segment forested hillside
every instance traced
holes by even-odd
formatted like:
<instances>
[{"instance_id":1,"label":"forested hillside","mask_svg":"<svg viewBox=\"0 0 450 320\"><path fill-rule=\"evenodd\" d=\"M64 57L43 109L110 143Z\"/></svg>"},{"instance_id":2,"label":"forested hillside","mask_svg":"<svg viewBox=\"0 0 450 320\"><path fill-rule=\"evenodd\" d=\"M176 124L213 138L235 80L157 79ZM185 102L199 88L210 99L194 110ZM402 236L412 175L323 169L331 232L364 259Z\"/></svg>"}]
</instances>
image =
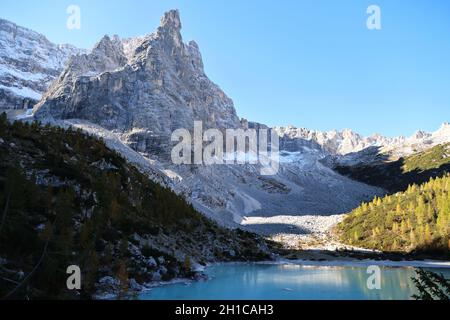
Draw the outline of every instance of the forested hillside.
<instances>
[{"instance_id":1,"label":"forested hillside","mask_svg":"<svg viewBox=\"0 0 450 320\"><path fill-rule=\"evenodd\" d=\"M266 243L255 235L241 231L231 231L218 226L194 210L191 205L171 191L153 182L109 148L101 141L77 131L17 122L10 125L3 114L0 119L0 298L91 298L94 293L105 292L125 295L129 290L151 281L167 280L179 276L192 276L195 264L213 261L269 259ZM66 287L66 268L70 265L79 265L82 272L82 290L69 292Z\"/></svg>"},{"instance_id":2,"label":"forested hillside","mask_svg":"<svg viewBox=\"0 0 450 320\"><path fill-rule=\"evenodd\" d=\"M353 211L338 225L337 230L342 241L360 247L376 249L384 251L405 252L426 252L449 257L450 244L449 240L450 228L450 174L443 177L434 179L422 185L412 185L404 192L398 193L381 198L375 198L371 203L364 203Z\"/></svg>"},{"instance_id":3,"label":"forested hillside","mask_svg":"<svg viewBox=\"0 0 450 320\"><path fill-rule=\"evenodd\" d=\"M425 183L431 178L442 176L450 171L450 143L434 146L424 152L420 152L394 161L382 161L375 163L364 164L352 166L339 166L335 167L336 171L351 178L365 183L383 188L390 192L405 191L410 184L418 184Z\"/></svg>"}]
</instances>

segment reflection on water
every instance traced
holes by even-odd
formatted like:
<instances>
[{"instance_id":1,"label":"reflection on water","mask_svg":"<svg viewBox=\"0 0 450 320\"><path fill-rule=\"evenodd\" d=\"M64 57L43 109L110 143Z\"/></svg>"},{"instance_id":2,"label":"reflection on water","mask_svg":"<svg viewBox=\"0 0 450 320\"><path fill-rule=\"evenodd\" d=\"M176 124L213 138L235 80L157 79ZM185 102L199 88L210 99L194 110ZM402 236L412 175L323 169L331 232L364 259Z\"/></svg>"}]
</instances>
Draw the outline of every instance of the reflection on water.
<instances>
[{"instance_id":1,"label":"reflection on water","mask_svg":"<svg viewBox=\"0 0 450 320\"><path fill-rule=\"evenodd\" d=\"M284 265L264 264L225 264L217 265L207 269L210 280L206 281L193 282L188 284L179 283L155 288L141 295L139 299L168 299L172 300L181 299L191 300L200 299L234 299L238 300L243 299L299 299L399 299L403 300L408 299L416 292L411 278L415 275L413 268L380 267L381 271L381 290L369 290L366 284L368 276L365 267L319 266ZM450 269L432 269L449 277Z\"/></svg>"}]
</instances>

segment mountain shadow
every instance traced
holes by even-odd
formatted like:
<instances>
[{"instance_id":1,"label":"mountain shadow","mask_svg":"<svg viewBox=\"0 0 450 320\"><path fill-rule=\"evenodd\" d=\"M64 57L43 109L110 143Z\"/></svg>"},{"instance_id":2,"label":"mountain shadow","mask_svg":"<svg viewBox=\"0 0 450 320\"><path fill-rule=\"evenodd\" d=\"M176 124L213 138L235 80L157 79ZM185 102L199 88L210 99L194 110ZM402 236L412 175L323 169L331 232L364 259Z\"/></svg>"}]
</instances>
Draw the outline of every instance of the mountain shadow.
<instances>
[{"instance_id":1,"label":"mountain shadow","mask_svg":"<svg viewBox=\"0 0 450 320\"><path fill-rule=\"evenodd\" d=\"M406 190L410 184L421 184L427 182L432 178L441 177L450 171L450 158L447 154L450 144L442 144L434 147L422 152L393 161L389 161L388 155L379 153L368 164L348 165L336 165L333 169L339 173L358 181L385 189L390 193L394 193ZM359 153L365 155L369 153L366 148ZM373 148L370 153L374 152Z\"/></svg>"}]
</instances>

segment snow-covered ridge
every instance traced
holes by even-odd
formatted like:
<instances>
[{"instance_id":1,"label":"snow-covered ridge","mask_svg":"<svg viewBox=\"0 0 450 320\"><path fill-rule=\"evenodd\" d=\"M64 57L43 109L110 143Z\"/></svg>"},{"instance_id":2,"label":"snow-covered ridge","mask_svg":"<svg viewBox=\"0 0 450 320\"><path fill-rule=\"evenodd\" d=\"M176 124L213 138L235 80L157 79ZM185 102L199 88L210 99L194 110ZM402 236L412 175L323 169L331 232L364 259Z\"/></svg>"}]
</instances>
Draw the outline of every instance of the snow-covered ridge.
<instances>
[{"instance_id":1,"label":"snow-covered ridge","mask_svg":"<svg viewBox=\"0 0 450 320\"><path fill-rule=\"evenodd\" d=\"M378 147L378 152L383 153L388 153L394 156L403 156L418 152L439 144L450 142L450 124L446 122L436 131L432 133L425 132L420 130L410 137L399 136L391 138L376 134L366 137L359 134L349 129L340 131L334 130L325 132L303 128L297 128L292 126L282 127L275 127L273 128L278 134L282 140L305 140L316 144L316 147L320 148L325 152L337 156L344 156L359 152L372 147Z\"/></svg>"},{"instance_id":2,"label":"snow-covered ridge","mask_svg":"<svg viewBox=\"0 0 450 320\"><path fill-rule=\"evenodd\" d=\"M41 34L26 28L17 25L4 19L0 19L0 110L15 109L24 109L29 108L40 99L42 94L46 91L51 83L60 73L71 56L86 52L86 51L67 44L58 45L51 42Z\"/></svg>"}]
</instances>

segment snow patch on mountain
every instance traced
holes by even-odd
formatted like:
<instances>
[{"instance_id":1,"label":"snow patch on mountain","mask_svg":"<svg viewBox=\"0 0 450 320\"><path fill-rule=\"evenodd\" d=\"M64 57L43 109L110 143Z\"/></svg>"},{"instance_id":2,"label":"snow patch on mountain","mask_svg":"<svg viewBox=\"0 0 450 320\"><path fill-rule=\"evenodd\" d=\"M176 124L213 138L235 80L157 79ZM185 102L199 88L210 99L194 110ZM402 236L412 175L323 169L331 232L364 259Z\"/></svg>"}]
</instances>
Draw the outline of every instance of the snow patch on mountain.
<instances>
[{"instance_id":1,"label":"snow patch on mountain","mask_svg":"<svg viewBox=\"0 0 450 320\"><path fill-rule=\"evenodd\" d=\"M405 137L401 136L392 138L377 134L367 137L361 135L350 130L337 131L337 130L324 132L302 128L296 128L292 126L284 127L275 127L274 129L280 137L280 144L284 150L280 154L280 161L288 163L291 162L302 162L301 153L295 150L299 149L308 150L315 153L323 158L324 162L330 161L342 165L358 165L356 164L380 161L393 160L416 153L437 145L450 142L450 123L444 123L437 131L430 133L420 130L410 137Z\"/></svg>"},{"instance_id":2,"label":"snow patch on mountain","mask_svg":"<svg viewBox=\"0 0 450 320\"><path fill-rule=\"evenodd\" d=\"M369 147L389 145L397 144L406 141L404 137L389 138L376 134L369 137L365 137L349 129L346 129L342 131L333 130L324 132L305 128L298 128L291 126L285 127L274 127L273 130L275 130L282 140L305 140L314 143L327 153L337 155L343 155L354 152L360 151Z\"/></svg>"},{"instance_id":3,"label":"snow patch on mountain","mask_svg":"<svg viewBox=\"0 0 450 320\"><path fill-rule=\"evenodd\" d=\"M71 56L86 52L68 44L60 45L53 44L43 35L0 18L0 110L21 109L29 108L40 99L42 95L48 88L51 83L60 73Z\"/></svg>"},{"instance_id":4,"label":"snow patch on mountain","mask_svg":"<svg viewBox=\"0 0 450 320\"><path fill-rule=\"evenodd\" d=\"M0 85L0 90L4 90L12 92L14 95L26 98L29 98L33 100L39 100L41 97L41 93L35 91L27 87L15 87L13 86L9 87L2 85Z\"/></svg>"}]
</instances>

